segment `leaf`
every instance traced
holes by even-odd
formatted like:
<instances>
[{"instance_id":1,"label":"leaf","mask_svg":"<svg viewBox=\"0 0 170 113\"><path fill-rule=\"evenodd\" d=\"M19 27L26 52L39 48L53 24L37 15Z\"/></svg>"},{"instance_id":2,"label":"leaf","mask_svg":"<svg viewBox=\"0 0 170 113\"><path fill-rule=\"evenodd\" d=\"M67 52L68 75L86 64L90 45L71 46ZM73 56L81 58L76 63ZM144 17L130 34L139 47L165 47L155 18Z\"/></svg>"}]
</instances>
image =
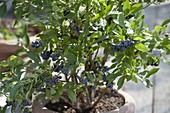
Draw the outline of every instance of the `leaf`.
<instances>
[{"instance_id":1,"label":"leaf","mask_svg":"<svg viewBox=\"0 0 170 113\"><path fill-rule=\"evenodd\" d=\"M88 79L90 79L90 81L94 81L94 76L90 73L86 74L88 75Z\"/></svg>"},{"instance_id":2,"label":"leaf","mask_svg":"<svg viewBox=\"0 0 170 113\"><path fill-rule=\"evenodd\" d=\"M34 61L37 63L40 62L40 58L39 58L38 54L35 53L31 51L28 51L27 53L28 57L29 57Z\"/></svg>"},{"instance_id":3,"label":"leaf","mask_svg":"<svg viewBox=\"0 0 170 113\"><path fill-rule=\"evenodd\" d=\"M50 99L52 98L52 95L50 90L48 89L46 89L46 93L45 93L47 98Z\"/></svg>"},{"instance_id":4,"label":"leaf","mask_svg":"<svg viewBox=\"0 0 170 113\"><path fill-rule=\"evenodd\" d=\"M132 5L132 6L130 10L129 14L132 14L137 12L142 9L142 4L140 3L139 3Z\"/></svg>"},{"instance_id":5,"label":"leaf","mask_svg":"<svg viewBox=\"0 0 170 113\"><path fill-rule=\"evenodd\" d=\"M160 26L155 26L154 30L158 35L162 27Z\"/></svg>"},{"instance_id":6,"label":"leaf","mask_svg":"<svg viewBox=\"0 0 170 113\"><path fill-rule=\"evenodd\" d=\"M20 87L20 84L16 83L18 84L13 85L15 86L10 90L10 99L13 100L15 99L15 95L16 96L18 91Z\"/></svg>"},{"instance_id":7,"label":"leaf","mask_svg":"<svg viewBox=\"0 0 170 113\"><path fill-rule=\"evenodd\" d=\"M143 81L142 81L144 85L148 88L154 87L153 86L153 85L151 81L147 79Z\"/></svg>"},{"instance_id":8,"label":"leaf","mask_svg":"<svg viewBox=\"0 0 170 113\"><path fill-rule=\"evenodd\" d=\"M56 90L54 88L50 88L51 93L52 95L56 93Z\"/></svg>"},{"instance_id":9,"label":"leaf","mask_svg":"<svg viewBox=\"0 0 170 113\"><path fill-rule=\"evenodd\" d=\"M113 4L109 4L106 8L105 13L105 15L109 13L111 10L113 6Z\"/></svg>"},{"instance_id":10,"label":"leaf","mask_svg":"<svg viewBox=\"0 0 170 113\"><path fill-rule=\"evenodd\" d=\"M148 52L148 49L144 44L140 43L138 44L136 44L135 47L137 49L140 51L144 52Z\"/></svg>"},{"instance_id":11,"label":"leaf","mask_svg":"<svg viewBox=\"0 0 170 113\"><path fill-rule=\"evenodd\" d=\"M73 91L69 90L67 91L68 95L68 97L72 100L70 101L76 102L76 95Z\"/></svg>"},{"instance_id":12,"label":"leaf","mask_svg":"<svg viewBox=\"0 0 170 113\"><path fill-rule=\"evenodd\" d=\"M145 78L148 78L152 75L156 73L159 69L160 68L154 68L150 70L147 74Z\"/></svg>"},{"instance_id":13,"label":"leaf","mask_svg":"<svg viewBox=\"0 0 170 113\"><path fill-rule=\"evenodd\" d=\"M27 25L25 24L23 32L24 34L23 41L24 39L24 44L27 48L29 45L30 41L29 37L27 33L28 29L27 31Z\"/></svg>"},{"instance_id":14,"label":"leaf","mask_svg":"<svg viewBox=\"0 0 170 113\"><path fill-rule=\"evenodd\" d=\"M161 25L162 26L163 26L167 25L170 21L170 19L168 19L164 21Z\"/></svg>"},{"instance_id":15,"label":"leaf","mask_svg":"<svg viewBox=\"0 0 170 113\"><path fill-rule=\"evenodd\" d=\"M0 17L4 17L6 15L7 9L6 4L4 2L3 5L0 6Z\"/></svg>"},{"instance_id":16,"label":"leaf","mask_svg":"<svg viewBox=\"0 0 170 113\"><path fill-rule=\"evenodd\" d=\"M126 0L123 5L123 12L126 14L124 15L128 15L129 14L130 6L129 0Z\"/></svg>"},{"instance_id":17,"label":"leaf","mask_svg":"<svg viewBox=\"0 0 170 113\"><path fill-rule=\"evenodd\" d=\"M125 17L121 14L119 15L118 16L118 24L122 27L124 28L125 26L125 21L124 23Z\"/></svg>"},{"instance_id":18,"label":"leaf","mask_svg":"<svg viewBox=\"0 0 170 113\"><path fill-rule=\"evenodd\" d=\"M122 88L123 84L124 84L125 76L122 76L118 81L117 83L118 87L118 89Z\"/></svg>"}]
</instances>

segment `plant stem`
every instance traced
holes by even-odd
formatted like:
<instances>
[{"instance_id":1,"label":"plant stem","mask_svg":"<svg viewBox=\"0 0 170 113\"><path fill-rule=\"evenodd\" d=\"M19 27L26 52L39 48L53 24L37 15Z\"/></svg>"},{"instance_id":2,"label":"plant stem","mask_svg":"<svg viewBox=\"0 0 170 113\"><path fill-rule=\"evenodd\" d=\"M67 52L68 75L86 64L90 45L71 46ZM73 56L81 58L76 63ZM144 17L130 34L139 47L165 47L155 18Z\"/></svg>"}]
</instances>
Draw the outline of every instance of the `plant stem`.
<instances>
[{"instance_id":1,"label":"plant stem","mask_svg":"<svg viewBox=\"0 0 170 113\"><path fill-rule=\"evenodd\" d=\"M85 88L87 96L87 99L88 105L92 106L91 105L91 104L89 92L86 86Z\"/></svg>"},{"instance_id":2,"label":"plant stem","mask_svg":"<svg viewBox=\"0 0 170 113\"><path fill-rule=\"evenodd\" d=\"M99 102L104 95L107 91L107 88L105 88L102 93L99 97L94 103L92 106L93 109Z\"/></svg>"},{"instance_id":3,"label":"plant stem","mask_svg":"<svg viewBox=\"0 0 170 113\"><path fill-rule=\"evenodd\" d=\"M102 64L102 66L104 66L107 60L109 53L110 52L106 52L103 59Z\"/></svg>"}]
</instances>

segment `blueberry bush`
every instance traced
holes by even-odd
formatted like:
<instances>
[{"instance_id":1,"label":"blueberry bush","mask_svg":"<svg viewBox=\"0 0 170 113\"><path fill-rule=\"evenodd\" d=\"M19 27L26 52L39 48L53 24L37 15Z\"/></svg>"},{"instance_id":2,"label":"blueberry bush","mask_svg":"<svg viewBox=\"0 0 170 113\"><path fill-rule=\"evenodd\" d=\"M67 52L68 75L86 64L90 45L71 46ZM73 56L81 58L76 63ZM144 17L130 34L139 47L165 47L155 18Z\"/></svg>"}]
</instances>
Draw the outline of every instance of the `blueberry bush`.
<instances>
[{"instance_id":1,"label":"blueberry bush","mask_svg":"<svg viewBox=\"0 0 170 113\"><path fill-rule=\"evenodd\" d=\"M62 100L64 102L70 107L81 113L92 110L97 104L101 98L95 101L93 93L95 93L101 87L105 86L107 88L97 96L102 97L108 89L114 90L118 90L122 88L124 83L128 81L138 82L139 81L143 82L146 87L151 87L152 83L149 79L150 76L156 73L159 69L160 60L167 62L166 54L170 54L170 41L169 36L166 32L166 27L170 20L166 20L159 26L155 26L154 30L149 30L147 26L144 22L144 8L153 3L159 3L164 1L158 0L76 0L14 0L13 2L16 18L15 24L17 24L21 19L38 26L42 32L37 35L37 39L33 42L29 42L29 38L26 39L22 50L16 55L11 56L7 61L0 62L0 67L4 68L0 73L0 81L2 84L0 93L5 95L8 101L6 106L12 105L14 110L18 105L21 106L23 112L27 112L31 111L31 104L33 97L41 93L45 94L46 98L56 101ZM5 10L6 5L6 1L0 0L1 4L0 9ZM21 55L26 55L30 60L23 60ZM30 43L33 49L28 48Z\"/></svg>"}]
</instances>

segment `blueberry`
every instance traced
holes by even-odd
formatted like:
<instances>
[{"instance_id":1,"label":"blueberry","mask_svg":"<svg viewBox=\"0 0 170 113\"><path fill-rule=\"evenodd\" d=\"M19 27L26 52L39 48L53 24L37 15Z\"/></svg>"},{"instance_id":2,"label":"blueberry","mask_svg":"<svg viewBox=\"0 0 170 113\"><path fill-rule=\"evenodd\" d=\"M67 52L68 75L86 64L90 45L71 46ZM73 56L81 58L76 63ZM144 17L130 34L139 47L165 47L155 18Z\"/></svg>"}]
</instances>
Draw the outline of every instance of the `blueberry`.
<instances>
[{"instance_id":1,"label":"blueberry","mask_svg":"<svg viewBox=\"0 0 170 113\"><path fill-rule=\"evenodd\" d=\"M81 82L82 81L82 77L81 76L77 76L78 80Z\"/></svg>"},{"instance_id":2,"label":"blueberry","mask_svg":"<svg viewBox=\"0 0 170 113\"><path fill-rule=\"evenodd\" d=\"M62 72L64 67L64 62L63 61L57 66L55 66L53 71L56 72ZM65 72L66 72L65 68L64 71Z\"/></svg>"},{"instance_id":3,"label":"blueberry","mask_svg":"<svg viewBox=\"0 0 170 113\"><path fill-rule=\"evenodd\" d=\"M9 106L10 106L14 103L10 101L6 101L6 105Z\"/></svg>"},{"instance_id":4,"label":"blueberry","mask_svg":"<svg viewBox=\"0 0 170 113\"><path fill-rule=\"evenodd\" d=\"M95 27L99 27L98 26L95 22L93 26Z\"/></svg>"},{"instance_id":5,"label":"blueberry","mask_svg":"<svg viewBox=\"0 0 170 113\"><path fill-rule=\"evenodd\" d=\"M56 67L55 69L54 67L54 72L60 72L61 68L60 67Z\"/></svg>"},{"instance_id":6,"label":"blueberry","mask_svg":"<svg viewBox=\"0 0 170 113\"><path fill-rule=\"evenodd\" d=\"M126 19L130 19L130 18L134 17L134 14L129 14L126 18Z\"/></svg>"},{"instance_id":7,"label":"blueberry","mask_svg":"<svg viewBox=\"0 0 170 113\"><path fill-rule=\"evenodd\" d=\"M25 108L23 112L24 113L29 113L29 109L27 108Z\"/></svg>"},{"instance_id":8,"label":"blueberry","mask_svg":"<svg viewBox=\"0 0 170 113\"><path fill-rule=\"evenodd\" d=\"M45 92L46 89L44 88L38 88L37 87L36 92Z\"/></svg>"},{"instance_id":9,"label":"blueberry","mask_svg":"<svg viewBox=\"0 0 170 113\"><path fill-rule=\"evenodd\" d=\"M58 54L51 54L52 60L54 61L59 60L57 59L61 56Z\"/></svg>"},{"instance_id":10,"label":"blueberry","mask_svg":"<svg viewBox=\"0 0 170 113\"><path fill-rule=\"evenodd\" d=\"M64 10L64 16L66 16L71 12L69 10Z\"/></svg>"},{"instance_id":11,"label":"blueberry","mask_svg":"<svg viewBox=\"0 0 170 113\"><path fill-rule=\"evenodd\" d=\"M41 92L41 88L37 88L36 91L37 92Z\"/></svg>"},{"instance_id":12,"label":"blueberry","mask_svg":"<svg viewBox=\"0 0 170 113\"><path fill-rule=\"evenodd\" d=\"M113 83L110 83L106 85L107 88L112 89L113 87Z\"/></svg>"},{"instance_id":13,"label":"blueberry","mask_svg":"<svg viewBox=\"0 0 170 113\"><path fill-rule=\"evenodd\" d=\"M58 76L58 79L62 79L62 76Z\"/></svg>"},{"instance_id":14,"label":"blueberry","mask_svg":"<svg viewBox=\"0 0 170 113\"><path fill-rule=\"evenodd\" d=\"M108 68L109 67L105 66L102 71L105 73L106 71L107 73Z\"/></svg>"},{"instance_id":15,"label":"blueberry","mask_svg":"<svg viewBox=\"0 0 170 113\"><path fill-rule=\"evenodd\" d=\"M63 74L68 75L68 70L69 72L68 68L63 68L62 71Z\"/></svg>"},{"instance_id":16,"label":"blueberry","mask_svg":"<svg viewBox=\"0 0 170 113\"><path fill-rule=\"evenodd\" d=\"M30 104L27 100L23 100L22 102L23 106L29 106Z\"/></svg>"},{"instance_id":17,"label":"blueberry","mask_svg":"<svg viewBox=\"0 0 170 113\"><path fill-rule=\"evenodd\" d=\"M88 79L86 79L81 82L86 85L85 86L89 85L88 84Z\"/></svg>"},{"instance_id":18,"label":"blueberry","mask_svg":"<svg viewBox=\"0 0 170 113\"><path fill-rule=\"evenodd\" d=\"M33 41L31 45L33 48L39 48L39 47L44 45L44 43L43 42L39 42L37 39L34 43Z\"/></svg>"},{"instance_id":19,"label":"blueberry","mask_svg":"<svg viewBox=\"0 0 170 113\"><path fill-rule=\"evenodd\" d=\"M44 81L47 83L45 84L50 85L54 85L54 83L52 79L48 79Z\"/></svg>"},{"instance_id":20,"label":"blueberry","mask_svg":"<svg viewBox=\"0 0 170 113\"><path fill-rule=\"evenodd\" d=\"M154 65L155 66L159 66L159 64L155 62Z\"/></svg>"},{"instance_id":21,"label":"blueberry","mask_svg":"<svg viewBox=\"0 0 170 113\"><path fill-rule=\"evenodd\" d=\"M120 51L120 47L116 45L112 45L111 49L115 52L116 52Z\"/></svg>"},{"instance_id":22,"label":"blueberry","mask_svg":"<svg viewBox=\"0 0 170 113\"><path fill-rule=\"evenodd\" d=\"M168 37L170 35L167 33L166 32L165 37Z\"/></svg>"},{"instance_id":23,"label":"blueberry","mask_svg":"<svg viewBox=\"0 0 170 113\"><path fill-rule=\"evenodd\" d=\"M104 74L102 79L104 82L108 82L106 75Z\"/></svg>"},{"instance_id":24,"label":"blueberry","mask_svg":"<svg viewBox=\"0 0 170 113\"><path fill-rule=\"evenodd\" d=\"M118 45L122 50L126 50L128 47L128 42L126 41L121 41Z\"/></svg>"},{"instance_id":25,"label":"blueberry","mask_svg":"<svg viewBox=\"0 0 170 113\"><path fill-rule=\"evenodd\" d=\"M99 62L98 61L94 61L94 64L99 64Z\"/></svg>"},{"instance_id":26,"label":"blueberry","mask_svg":"<svg viewBox=\"0 0 170 113\"><path fill-rule=\"evenodd\" d=\"M44 60L48 60L50 57L52 52L50 51L45 51L47 52L43 52L42 51L41 56L43 59Z\"/></svg>"},{"instance_id":27,"label":"blueberry","mask_svg":"<svg viewBox=\"0 0 170 113\"><path fill-rule=\"evenodd\" d=\"M53 80L54 84L57 85L58 83L58 77L54 77Z\"/></svg>"},{"instance_id":28,"label":"blueberry","mask_svg":"<svg viewBox=\"0 0 170 113\"><path fill-rule=\"evenodd\" d=\"M129 47L135 45L135 42L133 41L129 41L128 44Z\"/></svg>"}]
</instances>

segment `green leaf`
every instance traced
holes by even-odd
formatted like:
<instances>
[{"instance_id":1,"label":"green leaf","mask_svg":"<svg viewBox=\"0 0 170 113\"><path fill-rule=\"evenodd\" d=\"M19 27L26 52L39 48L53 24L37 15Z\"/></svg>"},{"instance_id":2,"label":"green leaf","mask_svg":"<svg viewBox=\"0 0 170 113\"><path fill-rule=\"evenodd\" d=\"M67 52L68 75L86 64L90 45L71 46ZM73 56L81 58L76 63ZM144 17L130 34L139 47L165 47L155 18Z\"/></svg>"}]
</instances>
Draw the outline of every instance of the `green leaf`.
<instances>
[{"instance_id":1,"label":"green leaf","mask_svg":"<svg viewBox=\"0 0 170 113\"><path fill-rule=\"evenodd\" d=\"M158 35L162 27L160 26L155 26L154 30Z\"/></svg>"},{"instance_id":2,"label":"green leaf","mask_svg":"<svg viewBox=\"0 0 170 113\"><path fill-rule=\"evenodd\" d=\"M23 32L24 34L23 41L24 39L24 44L27 48L29 45L30 41L29 37L27 33L28 29L27 31L27 25L25 24Z\"/></svg>"},{"instance_id":3,"label":"green leaf","mask_svg":"<svg viewBox=\"0 0 170 113\"><path fill-rule=\"evenodd\" d=\"M46 95L48 99L51 99L52 97L51 90L47 89L46 90Z\"/></svg>"},{"instance_id":4,"label":"green leaf","mask_svg":"<svg viewBox=\"0 0 170 113\"><path fill-rule=\"evenodd\" d=\"M68 92L67 90L68 96L71 100L71 101L76 102L76 95L72 90L68 90Z\"/></svg>"},{"instance_id":5,"label":"green leaf","mask_svg":"<svg viewBox=\"0 0 170 113\"><path fill-rule=\"evenodd\" d=\"M170 19L168 19L164 21L161 25L162 26L163 26L167 25L170 21Z\"/></svg>"},{"instance_id":6,"label":"green leaf","mask_svg":"<svg viewBox=\"0 0 170 113\"><path fill-rule=\"evenodd\" d=\"M52 95L56 93L56 90L54 88L50 88L51 93Z\"/></svg>"},{"instance_id":7,"label":"green leaf","mask_svg":"<svg viewBox=\"0 0 170 113\"><path fill-rule=\"evenodd\" d=\"M18 84L13 85L15 86L10 90L10 99L13 100L15 99L15 95L16 96L18 91L20 87L20 84L16 83Z\"/></svg>"},{"instance_id":8,"label":"green leaf","mask_svg":"<svg viewBox=\"0 0 170 113\"><path fill-rule=\"evenodd\" d=\"M109 13L112 9L113 8L113 4L109 4L106 8L105 13L105 15Z\"/></svg>"},{"instance_id":9,"label":"green leaf","mask_svg":"<svg viewBox=\"0 0 170 113\"><path fill-rule=\"evenodd\" d=\"M140 43L138 44L136 44L135 47L137 49L140 51L144 52L148 52L148 49L144 44Z\"/></svg>"},{"instance_id":10,"label":"green leaf","mask_svg":"<svg viewBox=\"0 0 170 113\"><path fill-rule=\"evenodd\" d=\"M3 5L0 6L0 17L4 17L6 15L7 9L6 4L4 2Z\"/></svg>"},{"instance_id":11,"label":"green leaf","mask_svg":"<svg viewBox=\"0 0 170 113\"><path fill-rule=\"evenodd\" d=\"M34 61L37 63L40 62L40 58L39 58L38 54L35 53L31 51L28 51L27 53L28 57L29 57Z\"/></svg>"},{"instance_id":12,"label":"green leaf","mask_svg":"<svg viewBox=\"0 0 170 113\"><path fill-rule=\"evenodd\" d=\"M124 15L128 15L129 14L130 6L129 0L126 0L123 5L123 12L126 14Z\"/></svg>"},{"instance_id":13,"label":"green leaf","mask_svg":"<svg viewBox=\"0 0 170 113\"><path fill-rule=\"evenodd\" d=\"M152 75L156 73L159 69L160 68L154 68L150 70L147 74L145 78L148 78Z\"/></svg>"},{"instance_id":14,"label":"green leaf","mask_svg":"<svg viewBox=\"0 0 170 113\"><path fill-rule=\"evenodd\" d=\"M122 88L123 84L124 84L125 76L122 76L118 81L117 83L118 87L118 89Z\"/></svg>"},{"instance_id":15,"label":"green leaf","mask_svg":"<svg viewBox=\"0 0 170 113\"><path fill-rule=\"evenodd\" d=\"M137 12L142 9L142 4L138 3L133 5L132 6L130 10L129 14L132 14Z\"/></svg>"},{"instance_id":16,"label":"green leaf","mask_svg":"<svg viewBox=\"0 0 170 113\"><path fill-rule=\"evenodd\" d=\"M59 100L61 95L62 95L64 88L62 85L61 81L58 85L58 88L55 89L56 93L55 92L54 99L55 97L58 102Z\"/></svg>"},{"instance_id":17,"label":"green leaf","mask_svg":"<svg viewBox=\"0 0 170 113\"><path fill-rule=\"evenodd\" d=\"M142 81L144 85L148 88L154 87L153 86L153 85L151 81L147 79L143 81Z\"/></svg>"},{"instance_id":18,"label":"green leaf","mask_svg":"<svg viewBox=\"0 0 170 113\"><path fill-rule=\"evenodd\" d=\"M122 27L124 28L125 27L125 23L124 20L125 22L125 17L121 14L119 15L118 16L118 24Z\"/></svg>"},{"instance_id":19,"label":"green leaf","mask_svg":"<svg viewBox=\"0 0 170 113\"><path fill-rule=\"evenodd\" d=\"M94 81L94 76L90 73L87 74L89 79L91 80L89 81Z\"/></svg>"}]
</instances>

